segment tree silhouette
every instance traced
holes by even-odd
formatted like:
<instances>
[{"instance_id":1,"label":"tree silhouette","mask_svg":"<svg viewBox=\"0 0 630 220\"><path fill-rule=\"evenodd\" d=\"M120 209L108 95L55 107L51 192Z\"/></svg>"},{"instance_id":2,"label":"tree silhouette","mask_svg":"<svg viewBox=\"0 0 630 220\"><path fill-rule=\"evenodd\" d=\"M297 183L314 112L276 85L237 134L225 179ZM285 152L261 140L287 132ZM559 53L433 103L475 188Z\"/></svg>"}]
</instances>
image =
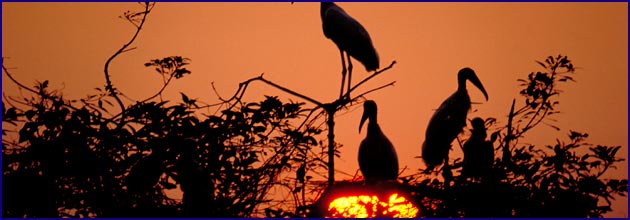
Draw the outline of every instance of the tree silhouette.
<instances>
[{"instance_id":1,"label":"tree silhouette","mask_svg":"<svg viewBox=\"0 0 630 220\"><path fill-rule=\"evenodd\" d=\"M444 182L421 173L403 178L403 182L411 188L421 206L423 215L427 217L600 217L611 210L611 201L614 195L627 196L627 179L603 179L602 175L610 168L614 168L616 163L625 160L615 155L621 146L598 146L594 147L586 142L587 134L570 130L568 142L558 140L556 144L542 147L531 145L519 145L518 141L523 138L523 134L542 123L560 129L548 122L552 115L559 112L553 108L560 103L555 98L562 92L557 89L559 83L574 81L571 75L575 70L572 63L566 56L559 55L556 57L550 56L543 62L537 61L546 71L529 73L528 78L518 80L524 88L520 93L525 99L525 105L515 111L514 101L509 112L507 125L501 127L495 125L497 119L487 118L485 125L494 125L496 132L492 133L490 143L498 143L492 170L482 179L471 179L466 176L454 176L453 182ZM462 158L456 158L454 169L462 166Z\"/></svg>"},{"instance_id":2,"label":"tree silhouette","mask_svg":"<svg viewBox=\"0 0 630 220\"><path fill-rule=\"evenodd\" d=\"M192 60L179 56L174 56L150 60L144 66L154 68L163 79L163 85L155 94L127 105L121 98L125 94L110 79L109 62L131 49L155 3L141 3L142 10L138 12L127 11L122 17L134 25L136 30L131 39L112 55L104 64L105 86L79 100L65 99L58 91L49 89L47 80L31 88L15 80L2 59L3 73L14 83L30 93L22 97L6 97L3 101L3 188L4 196L3 217L55 217L62 216L85 217L178 217L201 216L238 217L285 214L281 209L270 208L278 204L293 204L294 215L305 215L312 194L321 184L309 182L314 174L323 174L332 163L338 146L331 137L327 147L317 137L323 130L318 122L327 112L332 119L335 112L358 100L341 98L326 104L314 100L265 79L262 75L242 82L237 92L227 100L219 96L221 103L207 104L181 93L181 102L163 101L161 96L173 79L178 79L192 73L186 67ZM293 102L284 103L275 96L267 96L260 102L247 103L241 100L249 83L260 81L316 104L314 109L305 108L305 103ZM275 202L271 190L276 187L288 188L293 198ZM165 191L179 188L183 194L182 200L168 198ZM346 92L353 91L366 81L392 67L393 63L388 67L376 72ZM197 115L211 108L216 109L217 113ZM113 112L114 103L119 104L120 112ZM367 94L380 88L362 93Z\"/></svg>"},{"instance_id":3,"label":"tree silhouette","mask_svg":"<svg viewBox=\"0 0 630 220\"><path fill-rule=\"evenodd\" d=\"M14 83L28 92L18 97L5 96L2 103L3 138L2 142L3 198L2 217L301 217L319 215L314 209L322 193L333 184L345 185L334 181L334 159L340 147L334 140L334 114L361 101L364 95L392 85L394 82L367 91L350 98L349 94L367 81L392 68L395 62L365 78L332 102L321 102L265 79L262 75L243 81L234 95L226 99L216 94L222 102L209 104L181 92L181 101L162 100L162 95L173 80L193 73L185 67L192 61L179 55L149 60L144 66L152 68L163 78L163 86L150 97L128 103L123 102L124 93L110 79L109 63L124 52L129 51L155 3L141 3L142 11L128 12L121 16L137 27L133 37L105 62L105 85L78 100L64 98L59 91L49 88L48 81L38 82L31 88L14 79L3 58L2 63L3 73ZM614 195L626 196L628 179L603 179L602 175L622 160L616 154L620 147L594 146L586 143L587 134L571 131L568 140L543 147L518 144L523 134L540 124L544 124L555 111L558 83L572 81L573 65L565 56L557 56L540 63L546 71L533 73L522 81L525 105L515 111L513 103L506 126L498 126L493 118L486 119L492 143L498 143L491 172L483 178L469 178L455 174L446 191L444 181L421 173L399 178L402 183L395 186L407 191L421 208L420 215L428 217L508 217L599 217L610 210L610 202ZM276 96L267 96L259 102L244 102L242 98L252 82L262 82L307 102L283 101ZM167 190L181 190L183 196L181 200L168 197ZM274 191L278 188L288 190L288 197L277 199ZM454 172L461 167L461 158L455 158ZM328 182L314 180L315 175L327 177Z\"/></svg>"}]
</instances>

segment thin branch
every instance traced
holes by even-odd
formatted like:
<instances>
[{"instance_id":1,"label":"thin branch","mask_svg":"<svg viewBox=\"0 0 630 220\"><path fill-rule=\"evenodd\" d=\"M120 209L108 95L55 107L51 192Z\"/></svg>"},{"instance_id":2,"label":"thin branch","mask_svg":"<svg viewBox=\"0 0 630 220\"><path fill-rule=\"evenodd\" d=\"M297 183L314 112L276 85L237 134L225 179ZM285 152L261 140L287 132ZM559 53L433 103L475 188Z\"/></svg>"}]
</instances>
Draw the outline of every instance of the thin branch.
<instances>
[{"instance_id":1,"label":"thin branch","mask_svg":"<svg viewBox=\"0 0 630 220\"><path fill-rule=\"evenodd\" d=\"M262 81L283 91L298 97L306 100L318 106L322 106L324 105L320 102L311 98L293 91L287 88L281 86L265 79L261 76L257 78L259 79L258 80Z\"/></svg>"},{"instance_id":2,"label":"thin branch","mask_svg":"<svg viewBox=\"0 0 630 220\"><path fill-rule=\"evenodd\" d=\"M115 98L121 109L121 121L119 125L122 125L124 122L126 109L122 101L118 96L112 84L110 77L109 70L109 66L112 60L118 56L126 51L131 50L127 48L135 41L141 30L146 20L147 16L152 9L155 3L146 2L144 12L141 12L143 16L141 20L140 19L140 24L136 26L136 31L132 38L117 51L107 60L104 66L104 73L106 81L106 90L110 92L110 94ZM130 16L129 18L127 15L126 19L133 23ZM115 118L109 120L113 120Z\"/></svg>"},{"instance_id":3,"label":"thin branch","mask_svg":"<svg viewBox=\"0 0 630 220\"><path fill-rule=\"evenodd\" d=\"M353 91L357 88L364 83L368 81L372 78L380 74L381 73L386 71L392 68L396 63L395 59L390 65L382 69L375 72L371 75L361 81L350 89L346 94L348 94Z\"/></svg>"},{"instance_id":4,"label":"thin branch","mask_svg":"<svg viewBox=\"0 0 630 220\"><path fill-rule=\"evenodd\" d=\"M4 64L4 57L2 57L2 68L3 70L9 78L9 79L20 87L29 91L33 93L37 94L38 92L22 84L14 78L13 77L8 70L8 69Z\"/></svg>"},{"instance_id":5,"label":"thin branch","mask_svg":"<svg viewBox=\"0 0 630 220\"><path fill-rule=\"evenodd\" d=\"M249 84L254 81L261 81L283 91L308 101L320 107L324 105L322 103L309 97L272 82L263 78L263 73L260 76L252 78L240 83L238 89L232 97L226 100L221 97L216 90L213 83L212 84L213 89L221 101L226 102L230 102L235 100L239 102L241 101L243 95L244 95ZM233 105L229 108L231 108L235 105Z\"/></svg>"},{"instance_id":6,"label":"thin branch","mask_svg":"<svg viewBox=\"0 0 630 220\"><path fill-rule=\"evenodd\" d=\"M120 52L122 53L127 52L132 50L137 49L137 47L133 47L131 48L125 49L122 51Z\"/></svg>"},{"instance_id":7,"label":"thin branch","mask_svg":"<svg viewBox=\"0 0 630 220\"><path fill-rule=\"evenodd\" d=\"M228 101L223 99L217 90L214 84L214 82L215 81L211 82L211 86L215 94L219 99L220 100L223 102L228 102ZM237 91L238 94L238 92L241 88L240 84L239 86L239 88Z\"/></svg>"},{"instance_id":8,"label":"thin branch","mask_svg":"<svg viewBox=\"0 0 630 220\"><path fill-rule=\"evenodd\" d=\"M358 98L361 97L362 97L368 94L381 89L386 88L384 87L394 86L396 81L392 81L394 82L391 82L385 85L369 90L359 95L352 99L353 101Z\"/></svg>"},{"instance_id":9,"label":"thin branch","mask_svg":"<svg viewBox=\"0 0 630 220\"><path fill-rule=\"evenodd\" d=\"M505 138L504 139L503 151L502 158L503 163L507 165L511 162L511 154L509 149L511 140L514 139L512 135L513 131L512 130L512 126L514 114L514 110L515 100L514 98L513 100L508 118L507 133Z\"/></svg>"},{"instance_id":10,"label":"thin branch","mask_svg":"<svg viewBox=\"0 0 630 220\"><path fill-rule=\"evenodd\" d=\"M155 94L154 95L147 98L141 101L141 102L145 102L154 98L160 95L166 88L172 80L174 76L174 74L170 74L169 78L166 81L159 91Z\"/></svg>"},{"instance_id":11,"label":"thin branch","mask_svg":"<svg viewBox=\"0 0 630 220\"><path fill-rule=\"evenodd\" d=\"M10 80L20 87L28 91L38 95L42 96L42 98L47 99L53 101L61 101L62 105L63 105L70 108L74 110L80 110L75 107L69 104L67 104L62 100L64 99L58 100L57 100L53 97L52 97L45 93L41 93L24 85L15 79L12 75L8 70L8 69L4 64L4 58L2 58L2 69L4 73L8 76Z\"/></svg>"},{"instance_id":12,"label":"thin branch","mask_svg":"<svg viewBox=\"0 0 630 220\"><path fill-rule=\"evenodd\" d=\"M312 109L311 110L304 120L297 128L298 130L302 128L302 126L304 126L308 120L313 114L314 112L320 108L322 107L318 106Z\"/></svg>"},{"instance_id":13,"label":"thin branch","mask_svg":"<svg viewBox=\"0 0 630 220\"><path fill-rule=\"evenodd\" d=\"M259 76L259 77L251 78L243 82L239 83L239 86L237 90L234 94L233 96L228 99L226 99L222 98L216 89L215 85L214 87L214 82L211 83L212 88L214 91L216 95L222 102L223 103L212 104L212 106L216 105L220 105L231 102L231 101L236 100L236 102L229 107L227 108L229 109L233 108L236 104L241 103L241 100L250 82L254 81L260 77L261 77L264 73Z\"/></svg>"}]
</instances>

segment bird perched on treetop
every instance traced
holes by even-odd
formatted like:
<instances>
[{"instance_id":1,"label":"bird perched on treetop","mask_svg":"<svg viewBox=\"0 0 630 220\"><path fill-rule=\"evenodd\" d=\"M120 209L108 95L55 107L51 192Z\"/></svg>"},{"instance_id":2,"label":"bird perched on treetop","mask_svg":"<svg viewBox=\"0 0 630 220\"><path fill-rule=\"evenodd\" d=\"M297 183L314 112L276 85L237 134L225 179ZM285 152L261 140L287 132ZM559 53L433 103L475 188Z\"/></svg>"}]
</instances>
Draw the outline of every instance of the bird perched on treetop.
<instances>
[{"instance_id":1,"label":"bird perched on treetop","mask_svg":"<svg viewBox=\"0 0 630 220\"><path fill-rule=\"evenodd\" d=\"M491 142L486 140L487 135L484 120L476 116L471 122L473 129L471 129L472 134L463 147L464 156L462 172L462 176L467 177L478 178L483 177L490 172L494 159L494 148Z\"/></svg>"},{"instance_id":2,"label":"bird perched on treetop","mask_svg":"<svg viewBox=\"0 0 630 220\"><path fill-rule=\"evenodd\" d=\"M466 80L468 80L481 90L487 101L488 96L481 82L473 70L469 68L463 68L458 73L458 90L444 101L435 112L429 122L426 132L425 140L422 146L422 158L427 166L427 170L432 170L434 166L438 166L445 162L448 163L448 154L453 141L463 129L466 125L466 121L467 115L471 107L471 100L466 88Z\"/></svg>"},{"instance_id":3,"label":"bird perched on treetop","mask_svg":"<svg viewBox=\"0 0 630 220\"><path fill-rule=\"evenodd\" d=\"M132 193L140 195L146 194L152 190L154 186L158 184L161 176L164 172L165 168L164 163L167 154L166 151L160 148L156 148L151 154L145 156L136 162L131 168L125 179L127 190Z\"/></svg>"},{"instance_id":4,"label":"bird perched on treetop","mask_svg":"<svg viewBox=\"0 0 630 220\"><path fill-rule=\"evenodd\" d=\"M359 148L358 159L360 169L367 183L373 183L379 181L396 180L398 176L398 163L397 154L393 145L384 134L377 122L377 104L373 101L369 100L364 102L364 112L360 122L359 133L365 121L369 119L366 138L362 140Z\"/></svg>"},{"instance_id":5,"label":"bird perched on treetop","mask_svg":"<svg viewBox=\"0 0 630 220\"><path fill-rule=\"evenodd\" d=\"M333 41L337 46L340 52L342 67L342 81L340 98L343 94L344 83L346 74L348 72L348 81L347 92L351 87L352 65L350 57L353 57L364 65L365 69L369 72L379 69L379 58L368 33L364 27L357 21L349 15L341 8L332 2L321 2L320 13L322 21L322 27L325 36ZM345 62L346 56L348 63L347 69ZM344 58L344 51L346 55Z\"/></svg>"},{"instance_id":6,"label":"bird perched on treetop","mask_svg":"<svg viewBox=\"0 0 630 220\"><path fill-rule=\"evenodd\" d=\"M176 163L177 177L176 181L178 182L183 193L182 198L182 210L185 217L191 217L212 216L214 211L208 208L213 206L214 198L214 184L210 175L197 160L199 156L196 151L199 145L194 138L185 138L182 144L180 153Z\"/></svg>"}]
</instances>

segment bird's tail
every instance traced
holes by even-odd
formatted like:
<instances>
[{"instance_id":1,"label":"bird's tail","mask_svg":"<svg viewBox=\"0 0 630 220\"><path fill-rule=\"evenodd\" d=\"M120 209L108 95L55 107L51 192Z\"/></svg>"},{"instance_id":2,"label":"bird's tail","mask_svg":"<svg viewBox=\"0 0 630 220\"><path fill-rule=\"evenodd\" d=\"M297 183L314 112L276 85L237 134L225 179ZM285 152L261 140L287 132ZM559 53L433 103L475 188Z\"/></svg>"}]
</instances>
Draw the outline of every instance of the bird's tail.
<instances>
[{"instance_id":1,"label":"bird's tail","mask_svg":"<svg viewBox=\"0 0 630 220\"><path fill-rule=\"evenodd\" d=\"M422 158L424 162L427 167L435 167L441 165L447 157L448 156L448 152L450 149L450 145L446 146L438 145L440 144L429 143L429 145L426 141L423 143L422 150Z\"/></svg>"}]
</instances>

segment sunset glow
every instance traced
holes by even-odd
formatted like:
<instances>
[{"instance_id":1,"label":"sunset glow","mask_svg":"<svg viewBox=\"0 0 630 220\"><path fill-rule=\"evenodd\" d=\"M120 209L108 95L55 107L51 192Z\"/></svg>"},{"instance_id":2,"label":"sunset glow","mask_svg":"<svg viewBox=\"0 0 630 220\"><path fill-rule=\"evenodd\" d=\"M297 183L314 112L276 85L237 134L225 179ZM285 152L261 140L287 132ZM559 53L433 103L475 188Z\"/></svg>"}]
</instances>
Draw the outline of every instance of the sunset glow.
<instances>
[{"instance_id":1,"label":"sunset glow","mask_svg":"<svg viewBox=\"0 0 630 220\"><path fill-rule=\"evenodd\" d=\"M267 204L254 206L251 217L260 217L267 206L281 210L271 214L279 216L303 207L314 207L309 213L319 217L365 218L372 217L408 218L440 216L453 210L452 198L462 205L460 197L428 192L425 188L441 192L478 192L444 188L442 171L425 174L419 173L428 168L420 155L430 121L442 102L458 90L458 71L466 66L473 69L487 91L487 96L468 82L468 92L472 106L467 115L466 126L452 144L447 159L458 164L464 159L463 143L471 137L470 120L477 117L495 120L487 131L487 140L494 136L495 161L503 158L500 149L530 149L552 154L553 148L574 131L588 133L588 145L619 146L617 156L623 159L599 176L604 179L628 179L628 2L339 2L339 6L365 27L380 59L380 72L376 76L353 57L352 97L367 94L330 115L319 103L339 103L342 80L342 62L337 45L323 34L320 2L158 2L137 35L135 26L124 18L125 12L143 11L142 2L2 2L3 65L22 86L2 74L3 107L26 102L39 94L27 90L45 81L48 89L79 110L88 97L104 97L105 102L93 102L94 110L102 109L102 124L87 120L85 128L100 128L103 132L67 132L88 137L60 139L79 142L100 158L117 158L107 165L121 167L121 172L109 176L119 184L127 184L118 176L157 147L169 145L168 152L180 152L180 142L153 141L153 137L190 137L165 129L186 127L162 122L165 132L147 132L149 139L127 134L132 141L119 144L123 157L113 156L109 147L94 148L110 140L99 139L101 134L110 134L116 120L134 125L122 127L134 132L141 129L118 106L131 108L152 95L148 102L164 102L163 106L192 105L183 100L192 100L202 107L185 116L198 124L209 117L220 116L227 106L223 101L230 98L244 104L257 103L271 96L282 102L304 103L302 109L317 109L311 116L305 110L299 120L288 119L289 131L310 129L304 118L323 132L290 140L307 140L284 145L285 139L268 138L282 132L275 123L242 123L245 131L275 127L266 135L250 135L270 143L282 143L282 151L242 153L254 148L225 146L239 144L231 142L214 146L209 134L190 128L202 156L194 157L215 185L238 186L258 196L260 191L250 191L251 184L237 184L248 178L235 172L257 173L266 160L279 162L277 178L260 178L276 185L255 201L273 201ZM529 104L520 91L524 88L519 80L544 69L537 61L544 63L547 56L566 55L576 65L574 77L556 88L562 91L550 120L532 129L523 129L527 121L511 120L510 106L516 110ZM368 132L358 130L365 99L378 103L378 125L395 149L399 166L398 180L379 184L367 184L358 162L359 149ZM190 74L172 80L168 87L162 87L165 81L147 61L177 55L189 59ZM26 212L40 207L33 202L50 202L51 190L39 187L23 187L25 196L16 196L3 206L15 205ZM628 218L628 196L600 197L593 207L605 205L604 199L613 205L602 217ZM156 184L173 203L174 212L181 212L184 199L181 181ZM55 187L66 180L76 182L74 177L56 181L35 181L50 175L24 168L28 176L16 175L24 182ZM238 198L228 187L207 187L217 192L206 194L238 213L241 209L234 204L249 201L239 198L236 203L223 202L221 196ZM13 142L30 147L31 141L20 140L21 120L18 127L5 120L3 126L14 130L3 136L3 143ZM478 202L476 193L468 210L494 212L497 208ZM42 158L19 166L37 166L50 158L69 164L64 158L42 153ZM90 210L106 210L90 196L75 200L83 206L95 204ZM528 133L510 141L502 141L508 136L508 125ZM104 90L108 80L123 99L119 104ZM302 95L297 96L260 81L247 81L264 75L264 79ZM239 155L258 161L241 169L218 167L246 162ZM545 160L530 160L542 163L523 173L546 172ZM100 164L78 154L77 171L85 163ZM95 189L71 187L77 190L70 195L80 196ZM507 199L524 197L508 197L503 193L479 193ZM122 45L129 46L113 60L108 60ZM42 124L38 129L25 129L47 137ZM219 158L227 158L224 163L214 163L215 148ZM599 185L579 182L601 192ZM462 173L459 168L451 171L455 179ZM243 135L228 141L246 142ZM104 163L95 170L111 171ZM60 203L51 203L53 214ZM265 150L272 149L271 144L261 144ZM172 170L178 167L170 164L163 169ZM91 175L86 182L97 183ZM20 117L31 115L13 111ZM69 151L59 151L61 155L71 155ZM19 192L5 186L7 192ZM28 106L29 113L38 109ZM71 200L59 196L58 201ZM584 146L584 153L593 154ZM510 204L501 200L495 204Z\"/></svg>"},{"instance_id":2,"label":"sunset glow","mask_svg":"<svg viewBox=\"0 0 630 220\"><path fill-rule=\"evenodd\" d=\"M333 200L330 204L328 210L331 217L358 218L379 217L410 218L416 217L418 215L419 209L404 197L395 193L390 195L387 201L380 201L378 197L374 195L363 195L340 197Z\"/></svg>"}]
</instances>

